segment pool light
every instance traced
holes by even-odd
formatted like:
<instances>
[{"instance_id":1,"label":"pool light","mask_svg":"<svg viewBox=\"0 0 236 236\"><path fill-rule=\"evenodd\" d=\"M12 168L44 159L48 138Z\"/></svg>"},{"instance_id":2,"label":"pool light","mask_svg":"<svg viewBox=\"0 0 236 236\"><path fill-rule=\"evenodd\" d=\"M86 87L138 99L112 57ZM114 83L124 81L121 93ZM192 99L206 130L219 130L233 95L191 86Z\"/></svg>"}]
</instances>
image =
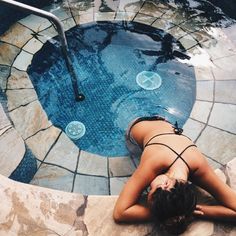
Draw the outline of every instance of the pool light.
<instances>
[{"instance_id":1,"label":"pool light","mask_svg":"<svg viewBox=\"0 0 236 236\"><path fill-rule=\"evenodd\" d=\"M160 87L162 83L162 79L161 79L160 75L155 72L149 71L141 71L136 77L136 81L139 86L146 90L152 90L156 89Z\"/></svg>"},{"instance_id":2,"label":"pool light","mask_svg":"<svg viewBox=\"0 0 236 236\"><path fill-rule=\"evenodd\" d=\"M84 125L84 124L78 121L74 121L70 122L67 126L66 125L65 132L69 138L70 137L72 140L76 140L82 137L82 135L83 137L86 131L86 129Z\"/></svg>"}]
</instances>

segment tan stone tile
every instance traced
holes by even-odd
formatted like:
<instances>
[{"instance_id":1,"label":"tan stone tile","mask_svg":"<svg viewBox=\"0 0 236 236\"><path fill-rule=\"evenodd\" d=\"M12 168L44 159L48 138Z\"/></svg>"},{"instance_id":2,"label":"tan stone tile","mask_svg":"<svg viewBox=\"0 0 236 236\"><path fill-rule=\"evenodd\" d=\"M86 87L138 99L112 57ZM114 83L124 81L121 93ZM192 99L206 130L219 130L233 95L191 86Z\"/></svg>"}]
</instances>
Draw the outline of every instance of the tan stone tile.
<instances>
[{"instance_id":1,"label":"tan stone tile","mask_svg":"<svg viewBox=\"0 0 236 236\"><path fill-rule=\"evenodd\" d=\"M132 21L134 18L136 14L137 13L127 12L117 12L115 16L115 20L119 20Z\"/></svg>"},{"instance_id":2,"label":"tan stone tile","mask_svg":"<svg viewBox=\"0 0 236 236\"><path fill-rule=\"evenodd\" d=\"M54 7L51 7L50 12L55 15L55 16L59 18L59 20L63 21L64 20L72 17L72 16L69 9L64 8L59 6L57 8L57 5L54 9ZM45 10L49 9L46 6Z\"/></svg>"},{"instance_id":3,"label":"tan stone tile","mask_svg":"<svg viewBox=\"0 0 236 236\"><path fill-rule=\"evenodd\" d=\"M183 234L180 235L183 236L195 236L199 235L210 236L213 234L214 230L214 223L206 221L200 221L200 220L192 223Z\"/></svg>"},{"instance_id":4,"label":"tan stone tile","mask_svg":"<svg viewBox=\"0 0 236 236\"><path fill-rule=\"evenodd\" d=\"M161 19L157 19L152 25L153 27L164 30L165 31L169 31L167 30L173 27L173 25L171 23L166 20L159 18Z\"/></svg>"},{"instance_id":5,"label":"tan stone tile","mask_svg":"<svg viewBox=\"0 0 236 236\"><path fill-rule=\"evenodd\" d=\"M33 55L24 51L21 51L19 55L18 54L12 66L20 70L26 71L28 67L31 63L33 56Z\"/></svg>"},{"instance_id":6,"label":"tan stone tile","mask_svg":"<svg viewBox=\"0 0 236 236\"><path fill-rule=\"evenodd\" d=\"M37 100L37 95L34 89L22 89L18 90L7 90L6 95L7 95L8 103L7 101L8 111L12 111L14 109L27 104L33 101Z\"/></svg>"},{"instance_id":7,"label":"tan stone tile","mask_svg":"<svg viewBox=\"0 0 236 236\"><path fill-rule=\"evenodd\" d=\"M119 3L119 1L106 0L104 1L98 0L94 0L93 5L94 3L94 12L113 12L111 11L115 12L117 10Z\"/></svg>"},{"instance_id":8,"label":"tan stone tile","mask_svg":"<svg viewBox=\"0 0 236 236\"><path fill-rule=\"evenodd\" d=\"M186 49L192 48L193 46L197 45L197 41L194 39L193 38L191 35L186 35L179 39L180 42L184 47Z\"/></svg>"},{"instance_id":9,"label":"tan stone tile","mask_svg":"<svg viewBox=\"0 0 236 236\"><path fill-rule=\"evenodd\" d=\"M229 163L228 161L226 168L226 173L229 179L229 184L231 187L232 188L236 191L236 158L232 159Z\"/></svg>"},{"instance_id":10,"label":"tan stone tile","mask_svg":"<svg viewBox=\"0 0 236 236\"><path fill-rule=\"evenodd\" d=\"M0 147L1 151L0 158L0 166L1 166L0 170L0 174L9 177L13 171L14 171L21 161L25 153L25 147L24 142L20 135L19 134L15 129L12 128L8 130L5 133L0 136Z\"/></svg>"},{"instance_id":11,"label":"tan stone tile","mask_svg":"<svg viewBox=\"0 0 236 236\"><path fill-rule=\"evenodd\" d=\"M219 103L215 103L212 110L208 124L221 129L234 133L236 133L236 121L235 117L236 111L236 105L226 104Z\"/></svg>"},{"instance_id":12,"label":"tan stone tile","mask_svg":"<svg viewBox=\"0 0 236 236\"><path fill-rule=\"evenodd\" d=\"M59 138L56 143L50 151L45 160L44 159L45 162L58 165L68 169L74 172L75 170L76 172L76 168L79 152L79 148L63 133L62 132Z\"/></svg>"},{"instance_id":13,"label":"tan stone tile","mask_svg":"<svg viewBox=\"0 0 236 236\"><path fill-rule=\"evenodd\" d=\"M173 27L166 31L169 33L174 37L177 39L181 37L182 37L188 33L180 28L181 27L176 26L174 27Z\"/></svg>"},{"instance_id":14,"label":"tan stone tile","mask_svg":"<svg viewBox=\"0 0 236 236\"><path fill-rule=\"evenodd\" d=\"M139 11L141 9L142 3L136 0L120 0L119 5L119 6L118 10L120 11L135 12L135 13Z\"/></svg>"},{"instance_id":15,"label":"tan stone tile","mask_svg":"<svg viewBox=\"0 0 236 236\"><path fill-rule=\"evenodd\" d=\"M27 43L23 48L24 50L32 54L33 54L40 50L43 45L40 41L35 38L34 38L29 41Z\"/></svg>"},{"instance_id":16,"label":"tan stone tile","mask_svg":"<svg viewBox=\"0 0 236 236\"><path fill-rule=\"evenodd\" d=\"M74 174L61 168L55 166L44 164L41 165L41 166L30 183L30 184L37 185L43 187L55 189L69 192L72 190L72 186L74 175Z\"/></svg>"},{"instance_id":17,"label":"tan stone tile","mask_svg":"<svg viewBox=\"0 0 236 236\"><path fill-rule=\"evenodd\" d=\"M36 101L27 105L14 110L11 112L9 114L14 125L17 131L21 134L24 139L28 138L30 136L34 135L34 134L42 129L48 128L51 124L51 123L48 119L46 114L38 101Z\"/></svg>"},{"instance_id":18,"label":"tan stone tile","mask_svg":"<svg viewBox=\"0 0 236 236\"><path fill-rule=\"evenodd\" d=\"M0 64L5 65L11 66L16 56L19 54L20 50L18 47L5 43L0 42Z\"/></svg>"},{"instance_id":19,"label":"tan stone tile","mask_svg":"<svg viewBox=\"0 0 236 236\"><path fill-rule=\"evenodd\" d=\"M164 13L164 11L165 9L158 7L158 5L153 2L145 2L143 6L142 7L139 12L147 15L160 18Z\"/></svg>"},{"instance_id":20,"label":"tan stone tile","mask_svg":"<svg viewBox=\"0 0 236 236\"><path fill-rule=\"evenodd\" d=\"M113 219L112 215L115 203L117 197L111 197L107 198L96 196L89 196L87 205L84 217L84 221L88 228L89 233L92 235L110 235L112 231L112 235L126 236L128 235L137 236L141 236L148 235L152 230L152 224L129 224L125 225L121 224L116 224ZM101 212L101 208L103 209Z\"/></svg>"},{"instance_id":21,"label":"tan stone tile","mask_svg":"<svg viewBox=\"0 0 236 236\"><path fill-rule=\"evenodd\" d=\"M76 24L73 18L69 18L63 21L64 30L66 31L74 27L75 25L76 27Z\"/></svg>"},{"instance_id":22,"label":"tan stone tile","mask_svg":"<svg viewBox=\"0 0 236 236\"><path fill-rule=\"evenodd\" d=\"M39 33L38 38L40 41L44 43L48 40L49 40L54 37L58 35L58 34L54 27L52 26L44 30Z\"/></svg>"},{"instance_id":23,"label":"tan stone tile","mask_svg":"<svg viewBox=\"0 0 236 236\"><path fill-rule=\"evenodd\" d=\"M183 125L184 133L184 134L188 136L188 137L192 139L191 140L195 141L197 137L198 137L202 130L205 126L206 125L202 123L191 119L188 119L184 126Z\"/></svg>"},{"instance_id":24,"label":"tan stone tile","mask_svg":"<svg viewBox=\"0 0 236 236\"><path fill-rule=\"evenodd\" d=\"M227 132L222 131L218 129L211 127L207 127L203 132L200 137L197 141L196 143L199 148L203 153L212 158L223 164L225 164L231 160L236 156L236 147L235 142L236 144L236 136Z\"/></svg>"},{"instance_id":25,"label":"tan stone tile","mask_svg":"<svg viewBox=\"0 0 236 236\"><path fill-rule=\"evenodd\" d=\"M83 24L87 23L95 21L94 20L94 16L92 12L92 14L90 13L88 14L84 14L77 16L74 17L77 25Z\"/></svg>"},{"instance_id":26,"label":"tan stone tile","mask_svg":"<svg viewBox=\"0 0 236 236\"><path fill-rule=\"evenodd\" d=\"M109 175L110 177L121 176L125 176L130 175L135 171L135 167L132 161L129 157L115 157L113 158L109 158Z\"/></svg>"},{"instance_id":27,"label":"tan stone tile","mask_svg":"<svg viewBox=\"0 0 236 236\"><path fill-rule=\"evenodd\" d=\"M32 83L27 73L23 71L17 70L16 68L12 68L11 70L11 74L9 78L8 77L8 81L7 85L8 89L32 89L34 88Z\"/></svg>"},{"instance_id":28,"label":"tan stone tile","mask_svg":"<svg viewBox=\"0 0 236 236\"><path fill-rule=\"evenodd\" d=\"M6 32L2 35L0 36L0 40L7 43L12 44L20 48L22 48L27 42L28 41L33 37L32 34L33 33L31 30L24 26L18 23L16 23Z\"/></svg>"},{"instance_id":29,"label":"tan stone tile","mask_svg":"<svg viewBox=\"0 0 236 236\"><path fill-rule=\"evenodd\" d=\"M79 159L79 162L77 172L83 174L93 175L106 176L107 178L108 174L107 165L107 161L108 161L106 157L101 156L94 154L89 153L84 151L81 151Z\"/></svg>"},{"instance_id":30,"label":"tan stone tile","mask_svg":"<svg viewBox=\"0 0 236 236\"><path fill-rule=\"evenodd\" d=\"M135 22L139 22L147 25L151 25L155 20L157 18L150 16L149 16L142 14L138 13L140 14L137 14L135 18L133 19Z\"/></svg>"},{"instance_id":31,"label":"tan stone tile","mask_svg":"<svg viewBox=\"0 0 236 236\"><path fill-rule=\"evenodd\" d=\"M59 135L61 131L57 128L53 126L45 130L43 130L39 132L35 135L26 140L26 143L30 149L37 159L43 161L47 153L52 146L55 142Z\"/></svg>"},{"instance_id":32,"label":"tan stone tile","mask_svg":"<svg viewBox=\"0 0 236 236\"><path fill-rule=\"evenodd\" d=\"M94 16L94 20L97 21L110 21L114 20L115 16L115 12L97 12L99 13L95 13Z\"/></svg>"},{"instance_id":33,"label":"tan stone tile","mask_svg":"<svg viewBox=\"0 0 236 236\"><path fill-rule=\"evenodd\" d=\"M212 106L212 103L210 102L200 101L196 101L193 108L191 113L190 116L192 118L204 123L206 123Z\"/></svg>"}]
</instances>

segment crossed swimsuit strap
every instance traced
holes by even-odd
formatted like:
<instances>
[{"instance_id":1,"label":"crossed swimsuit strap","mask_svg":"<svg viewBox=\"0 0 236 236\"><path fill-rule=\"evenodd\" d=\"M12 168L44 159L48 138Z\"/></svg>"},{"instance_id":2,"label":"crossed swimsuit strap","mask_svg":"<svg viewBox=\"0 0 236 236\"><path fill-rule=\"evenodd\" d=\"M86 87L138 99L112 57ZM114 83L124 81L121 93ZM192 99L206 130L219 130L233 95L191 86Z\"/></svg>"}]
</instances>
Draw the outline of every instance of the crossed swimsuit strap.
<instances>
[{"instance_id":1,"label":"crossed swimsuit strap","mask_svg":"<svg viewBox=\"0 0 236 236\"><path fill-rule=\"evenodd\" d=\"M174 164L179 158L185 163L188 168L191 174L191 169L188 164L183 158L182 155L185 151L191 147L196 147L196 145L194 144L189 145L180 153L176 152L174 149L167 145L163 143L155 142L156 143L151 143L149 142L155 138L155 137L163 135L175 135L175 133L162 133L164 134L159 134L154 136L145 144L144 148L148 147L146 146L156 145L160 145L164 146L168 148L177 155L176 159L172 162L168 168L168 169L171 168L172 164L173 166ZM183 135L184 136L188 138L187 136Z\"/></svg>"}]
</instances>

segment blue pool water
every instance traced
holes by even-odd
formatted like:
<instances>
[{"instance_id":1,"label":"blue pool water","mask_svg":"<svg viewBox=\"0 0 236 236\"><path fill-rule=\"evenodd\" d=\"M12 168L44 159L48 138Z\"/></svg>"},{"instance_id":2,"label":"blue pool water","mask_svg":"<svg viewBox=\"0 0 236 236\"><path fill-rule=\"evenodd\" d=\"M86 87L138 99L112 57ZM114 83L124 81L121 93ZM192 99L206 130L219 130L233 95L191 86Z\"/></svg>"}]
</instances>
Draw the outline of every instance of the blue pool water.
<instances>
[{"instance_id":1,"label":"blue pool water","mask_svg":"<svg viewBox=\"0 0 236 236\"><path fill-rule=\"evenodd\" d=\"M155 28L138 23L117 22L100 22L88 24L73 28L67 32L67 37L74 64L80 80L79 85L86 98L81 102L75 101L70 77L58 46L53 40L47 42L39 52L35 54L31 66L27 69L42 105L52 123L64 131L67 125L72 121L82 122L86 126L86 131L83 137L74 141L82 150L105 156L122 156L128 154L125 144L125 131L132 120L140 116L148 116L159 114L166 117L173 122L177 121L181 127L188 118L194 103L196 94L196 83L193 67L179 62L178 58L188 58L185 54L185 50L179 42L169 34ZM146 89L139 85L136 80L138 74L144 71L158 74L161 79L161 86L153 89Z\"/></svg>"}]
</instances>

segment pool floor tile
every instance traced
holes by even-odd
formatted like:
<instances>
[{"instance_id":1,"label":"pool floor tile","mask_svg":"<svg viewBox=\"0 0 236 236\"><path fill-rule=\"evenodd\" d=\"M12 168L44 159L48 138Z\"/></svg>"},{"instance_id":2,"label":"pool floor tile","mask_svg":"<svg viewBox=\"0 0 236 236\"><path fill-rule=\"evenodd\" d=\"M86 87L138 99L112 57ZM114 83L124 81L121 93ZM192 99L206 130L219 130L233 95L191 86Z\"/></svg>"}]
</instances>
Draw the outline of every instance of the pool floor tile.
<instances>
[{"instance_id":1,"label":"pool floor tile","mask_svg":"<svg viewBox=\"0 0 236 236\"><path fill-rule=\"evenodd\" d=\"M49 163L57 165L68 169L69 170L74 171L72 172L76 171L76 167L79 153L79 148L62 132L59 138L56 143L50 151L45 160L43 160L47 163Z\"/></svg>"},{"instance_id":2,"label":"pool floor tile","mask_svg":"<svg viewBox=\"0 0 236 236\"><path fill-rule=\"evenodd\" d=\"M108 183L108 179L104 177L102 177L83 175L77 174L75 178L74 187L74 188L73 192L80 193L86 195L109 195Z\"/></svg>"},{"instance_id":3,"label":"pool floor tile","mask_svg":"<svg viewBox=\"0 0 236 236\"><path fill-rule=\"evenodd\" d=\"M43 187L55 189L64 191L71 192L74 175L74 174L61 168L52 165L42 164L32 180L31 180L30 184L42 186Z\"/></svg>"},{"instance_id":4,"label":"pool floor tile","mask_svg":"<svg viewBox=\"0 0 236 236\"><path fill-rule=\"evenodd\" d=\"M235 119L236 111L236 105L226 104L219 103L215 103L212 110L210 118L208 123L213 126L233 133L236 134L236 117Z\"/></svg>"},{"instance_id":5,"label":"pool floor tile","mask_svg":"<svg viewBox=\"0 0 236 236\"><path fill-rule=\"evenodd\" d=\"M213 158L214 159L223 164L225 164L231 160L235 157L236 157L236 144L235 146L236 140L236 136L227 132L211 127L208 126L203 132L200 137L197 141L196 143L200 150L209 157Z\"/></svg>"},{"instance_id":6,"label":"pool floor tile","mask_svg":"<svg viewBox=\"0 0 236 236\"><path fill-rule=\"evenodd\" d=\"M113 177L115 178L110 178L110 194L113 195L119 195L124 186L128 180L130 178L126 177Z\"/></svg>"},{"instance_id":7,"label":"pool floor tile","mask_svg":"<svg viewBox=\"0 0 236 236\"><path fill-rule=\"evenodd\" d=\"M107 177L108 176L107 163L108 161L106 157L98 156L100 155L93 154L83 151L81 151L79 158L78 169L77 167L77 172L82 174L95 175L103 176Z\"/></svg>"}]
</instances>

